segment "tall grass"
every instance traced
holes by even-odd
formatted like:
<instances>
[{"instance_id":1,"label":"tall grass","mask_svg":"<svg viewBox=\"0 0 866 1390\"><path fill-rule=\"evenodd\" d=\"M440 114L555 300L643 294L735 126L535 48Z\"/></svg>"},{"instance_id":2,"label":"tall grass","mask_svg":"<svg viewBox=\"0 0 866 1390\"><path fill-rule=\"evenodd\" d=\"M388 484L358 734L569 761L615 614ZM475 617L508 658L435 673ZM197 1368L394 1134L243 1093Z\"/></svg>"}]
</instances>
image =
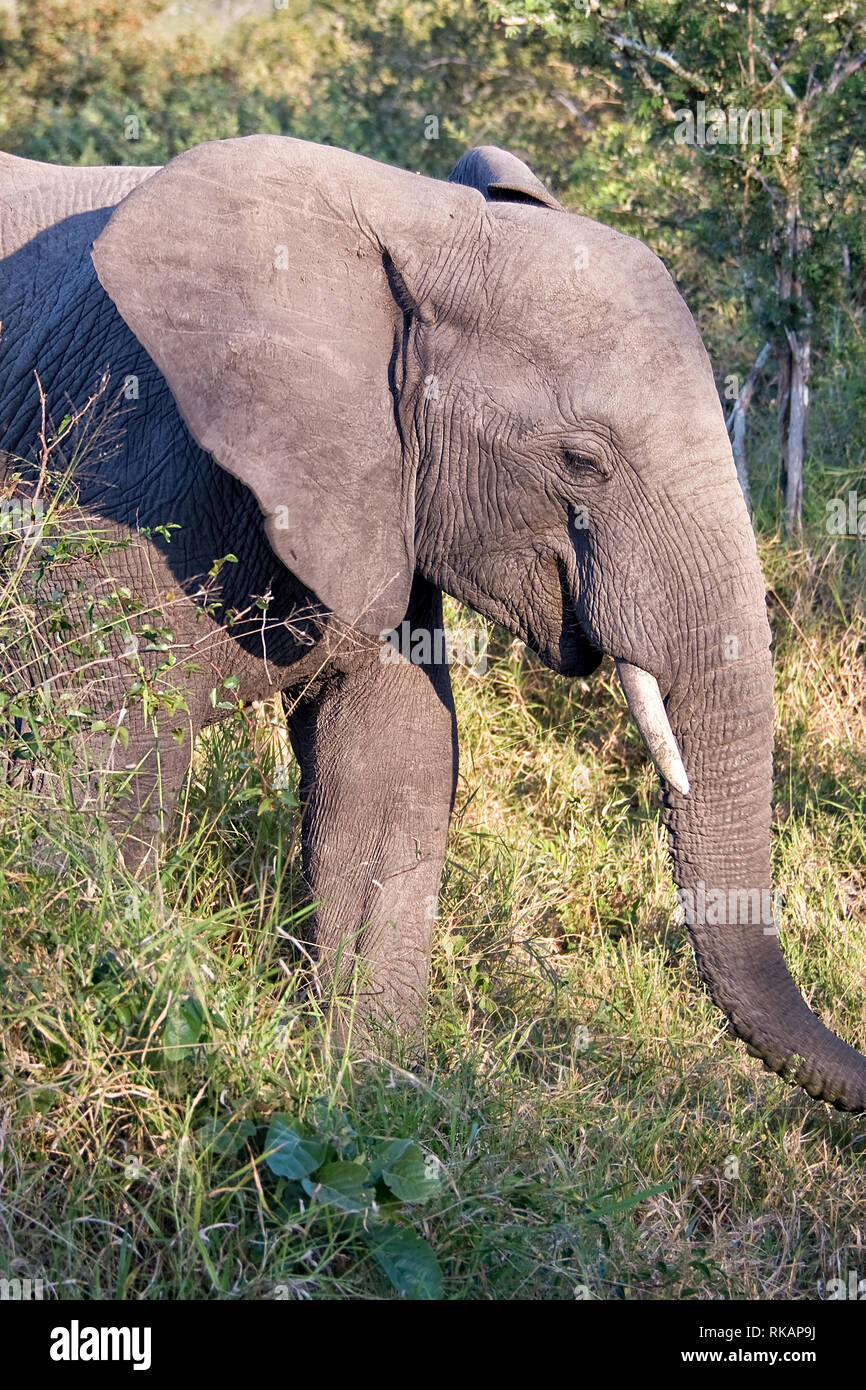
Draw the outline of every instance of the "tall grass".
<instances>
[{"instance_id":1,"label":"tall grass","mask_svg":"<svg viewBox=\"0 0 866 1390\"><path fill-rule=\"evenodd\" d=\"M831 1112L762 1070L726 1032L701 987L677 912L657 816L657 790L608 663L589 681L556 680L518 643L493 629L486 676L454 667L463 761L437 930L425 1055L346 1058L333 1046L309 979L295 784L274 793L274 766L285 758L280 708L236 712L201 738L158 879L137 883L99 842L98 820L10 783L0 789L1 1043L0 1274L41 1280L56 1298L377 1298L402 1296L495 1299L818 1298L829 1278L866 1275L861 1219L866 1187L863 1120ZM778 729L775 871L785 899L783 944L801 988L833 1029L866 1043L864 608L820 535L798 552L771 535L762 542L775 633ZM306 1186L275 1170L274 1115L300 1125L321 1161ZM5 669L44 615L7 584L0 621ZM373 1173L385 1141L406 1141L425 1175L396 1193ZM329 1189L322 1164L353 1163L373 1186L363 1200ZM33 851L48 822L59 861ZM40 752L63 758L61 737ZM382 1250L382 1230L404 1243Z\"/></svg>"}]
</instances>

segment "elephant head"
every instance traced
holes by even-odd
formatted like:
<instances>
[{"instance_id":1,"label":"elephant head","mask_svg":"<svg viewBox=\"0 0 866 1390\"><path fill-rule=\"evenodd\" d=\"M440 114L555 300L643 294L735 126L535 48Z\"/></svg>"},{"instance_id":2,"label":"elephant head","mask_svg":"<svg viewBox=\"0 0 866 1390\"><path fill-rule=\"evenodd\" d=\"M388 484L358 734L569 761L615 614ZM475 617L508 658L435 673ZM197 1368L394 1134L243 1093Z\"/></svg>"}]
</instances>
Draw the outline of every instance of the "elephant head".
<instances>
[{"instance_id":1,"label":"elephant head","mask_svg":"<svg viewBox=\"0 0 866 1390\"><path fill-rule=\"evenodd\" d=\"M661 774L670 852L701 974L736 1031L765 1064L842 1109L866 1109L866 1059L828 1031L805 1005L786 968L769 906L772 755L772 679L763 582L709 361L694 322L661 261L639 242L563 209L521 162L497 150L473 150L444 184L337 150L280 137L258 136L203 145L178 157L125 198L94 246L96 273L118 309L164 375L193 437L257 495L275 553L340 619L371 635L400 623L415 571L524 639L552 669L567 675L590 672L606 652L616 660L630 707Z\"/></svg>"}]
</instances>

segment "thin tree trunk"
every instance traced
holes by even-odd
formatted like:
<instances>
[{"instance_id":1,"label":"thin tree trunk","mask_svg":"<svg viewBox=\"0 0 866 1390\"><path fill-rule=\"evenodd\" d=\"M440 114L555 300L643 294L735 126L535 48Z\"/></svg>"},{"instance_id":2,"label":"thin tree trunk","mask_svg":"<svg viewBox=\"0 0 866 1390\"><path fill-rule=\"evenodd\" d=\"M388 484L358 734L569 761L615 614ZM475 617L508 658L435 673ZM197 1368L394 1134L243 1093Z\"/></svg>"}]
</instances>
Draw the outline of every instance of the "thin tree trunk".
<instances>
[{"instance_id":1,"label":"thin tree trunk","mask_svg":"<svg viewBox=\"0 0 866 1390\"><path fill-rule=\"evenodd\" d=\"M798 334L788 330L786 334L791 358L790 396L788 418L786 488L785 493L785 526L788 533L792 534L800 530L802 522L803 465L805 450L805 437L808 406L808 383L810 367L810 336L807 329Z\"/></svg>"},{"instance_id":2,"label":"thin tree trunk","mask_svg":"<svg viewBox=\"0 0 866 1390\"><path fill-rule=\"evenodd\" d=\"M803 465L805 450L810 354L809 307L803 293L799 270L800 259L810 240L808 229L801 225L798 192L792 188L786 201L783 238L783 254L778 267L778 297L781 311L794 326L785 328L785 339L779 346L778 420L780 457L780 483L785 505L785 529L790 536L800 531L802 520ZM796 161L799 148L799 130L792 153Z\"/></svg>"},{"instance_id":3,"label":"thin tree trunk","mask_svg":"<svg viewBox=\"0 0 866 1390\"><path fill-rule=\"evenodd\" d=\"M779 479L782 496L787 498L789 425L791 393L792 365L790 346L786 339L781 339L778 346L778 370L779 374L777 404L778 430L780 462ZM777 293L779 305L783 315L787 313L793 295L797 205L796 197L790 197L786 204L781 258L777 270Z\"/></svg>"},{"instance_id":4,"label":"thin tree trunk","mask_svg":"<svg viewBox=\"0 0 866 1390\"><path fill-rule=\"evenodd\" d=\"M756 380L769 354L771 345L768 341L763 346L753 366L739 392L727 422L732 441L732 448L738 480L750 515L752 510L746 453L746 413L750 406Z\"/></svg>"},{"instance_id":5,"label":"thin tree trunk","mask_svg":"<svg viewBox=\"0 0 866 1390\"><path fill-rule=\"evenodd\" d=\"M777 346L778 378L777 406L779 453L779 486L784 498L787 492L788 423L790 400L791 372L791 358L790 349L786 341L782 339Z\"/></svg>"}]
</instances>

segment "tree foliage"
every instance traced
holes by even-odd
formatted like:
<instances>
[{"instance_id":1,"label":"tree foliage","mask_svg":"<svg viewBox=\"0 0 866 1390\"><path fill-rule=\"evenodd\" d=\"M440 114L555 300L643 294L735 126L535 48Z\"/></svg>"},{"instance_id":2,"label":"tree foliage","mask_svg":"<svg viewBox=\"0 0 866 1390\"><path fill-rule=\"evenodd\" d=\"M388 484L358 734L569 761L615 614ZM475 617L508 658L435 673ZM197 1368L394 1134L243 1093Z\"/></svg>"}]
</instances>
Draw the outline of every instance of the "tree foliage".
<instances>
[{"instance_id":1,"label":"tree foliage","mask_svg":"<svg viewBox=\"0 0 866 1390\"><path fill-rule=\"evenodd\" d=\"M502 144L527 160L566 205L645 238L667 261L705 333L727 408L753 399L751 437L775 462L769 485L757 489L774 513L782 503L775 490L781 476L791 525L800 514L791 468L818 469L827 440L805 427L810 386L816 411L845 399L845 418L862 432L866 400L852 373L862 375L861 330L866 272L866 1L739 0L696 6L685 0L446 0L301 0L232 19L231 3L173 6L166 0L144 0L132 9L114 0L20 0L12 12L0 11L0 145L14 153L64 163L160 163L199 141L260 132L282 133L333 144L441 178L473 143ZM702 102L705 116L725 116L721 139L693 136ZM758 125L730 137L729 112L758 112ZM791 409L800 394L800 442ZM760 372L748 375L765 342ZM683 138L690 112L693 138Z\"/></svg>"}]
</instances>

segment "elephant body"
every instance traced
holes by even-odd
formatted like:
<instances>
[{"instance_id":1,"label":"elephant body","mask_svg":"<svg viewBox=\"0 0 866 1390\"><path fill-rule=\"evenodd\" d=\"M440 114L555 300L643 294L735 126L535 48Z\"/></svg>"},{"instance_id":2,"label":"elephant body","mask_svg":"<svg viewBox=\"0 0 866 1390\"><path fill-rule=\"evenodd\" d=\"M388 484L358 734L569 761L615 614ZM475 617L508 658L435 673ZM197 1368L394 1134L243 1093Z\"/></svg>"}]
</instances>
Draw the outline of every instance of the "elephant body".
<instances>
[{"instance_id":1,"label":"elephant body","mask_svg":"<svg viewBox=\"0 0 866 1390\"><path fill-rule=\"evenodd\" d=\"M153 534L147 543L149 564L165 589L195 593L216 559L239 550L237 563L226 570L220 590L226 608L248 609L252 597L276 587L274 613L284 620L296 615L292 629L276 630L270 642L274 664L281 669L299 661L311 644L316 600L275 558L263 532L259 509L251 493L196 444L182 421L166 381L99 285L89 252L121 197L155 172L152 168L64 169L0 155L0 172L14 184L3 203L18 215L3 224L0 248L6 273L0 286L0 313L3 372L2 443L7 469L32 453L41 415L39 383L46 391L48 418L56 423L98 390L103 372L110 373L110 383L134 382L134 401L127 404L116 389L108 435L76 471L76 490L82 509L123 537L174 522L181 496L183 515L190 519L170 539ZM247 642L232 652L233 671L241 675L250 700L275 688L264 673L260 645ZM200 615L193 639L202 637Z\"/></svg>"},{"instance_id":2,"label":"elephant body","mask_svg":"<svg viewBox=\"0 0 866 1390\"><path fill-rule=\"evenodd\" d=\"M211 692L229 682L244 702L287 691L292 744L301 768L304 868L317 908L313 938L329 992L404 1030L417 1026L424 1003L437 895L457 771L457 741L447 662L434 639L422 660L387 660L383 637L405 620L417 633L441 634L443 589L525 639L556 672L585 675L609 652L660 775L673 865L703 978L735 1029L767 1064L844 1109L866 1108L866 1063L804 1007L762 909L768 889L772 735L771 661L760 570L709 364L691 317L660 262L638 242L564 211L524 164L501 150L472 150L443 184L329 148L265 135L198 146L161 169L64 169L0 155L0 443L6 468L32 486L40 471L40 429L90 402L87 447L72 451L77 510L109 543L62 568L69 620L85 620L91 599L124 588L167 638L128 652L129 624L118 624L88 699L110 729L125 721L129 744L105 734L98 745L103 764L130 775L130 796L111 816L126 861L138 870L154 855L199 730L223 713ZM161 670L167 648L186 700L186 714L129 700L134 673ZM107 372L111 410L97 391Z\"/></svg>"},{"instance_id":3,"label":"elephant body","mask_svg":"<svg viewBox=\"0 0 866 1390\"><path fill-rule=\"evenodd\" d=\"M164 378L102 290L89 252L122 196L153 173L154 169L62 169L4 156L7 174L20 180L8 201L18 214L0 246L7 272L0 288L3 375L2 446L6 472L19 469L32 452L42 410L37 379L46 391L48 419L58 424L71 407L88 401L107 370L113 382L135 381L136 403L109 410L106 434L74 473L78 502L94 531L120 545L134 538L134 548L102 561L63 566L70 621L84 623L76 588L89 595L123 581L133 587L143 611L169 625L178 659L190 653L198 670L182 684L189 715L180 744L169 737L164 716L145 718L134 702L125 709L130 743L111 748L109 766L134 770L129 796L108 817L127 866L138 872L157 854L199 731L225 713L211 704L209 691L233 680L240 700L249 703L285 690L290 699L292 743L300 764L305 805L304 862L312 893L324 897L315 934L325 964L331 950L342 985L358 987L359 961L371 999L387 998L383 1013L390 1021L415 1021L424 998L435 904L456 775L456 733L447 667L382 663L380 643L335 621L315 596L273 553L255 496L191 438ZM113 648L122 671L89 691L96 712L114 719L147 651L137 651L132 666L122 656L128 636L123 624ZM441 594L418 575L405 613L413 629L442 630ZM352 861L365 856L389 886L377 889L373 870L353 874ZM222 568L216 590L206 579L215 561L231 554L237 559ZM342 818L318 809L336 800L358 809ZM266 623L257 604L268 595ZM184 519L168 536L157 530ZM399 921L401 941L391 939Z\"/></svg>"}]
</instances>

